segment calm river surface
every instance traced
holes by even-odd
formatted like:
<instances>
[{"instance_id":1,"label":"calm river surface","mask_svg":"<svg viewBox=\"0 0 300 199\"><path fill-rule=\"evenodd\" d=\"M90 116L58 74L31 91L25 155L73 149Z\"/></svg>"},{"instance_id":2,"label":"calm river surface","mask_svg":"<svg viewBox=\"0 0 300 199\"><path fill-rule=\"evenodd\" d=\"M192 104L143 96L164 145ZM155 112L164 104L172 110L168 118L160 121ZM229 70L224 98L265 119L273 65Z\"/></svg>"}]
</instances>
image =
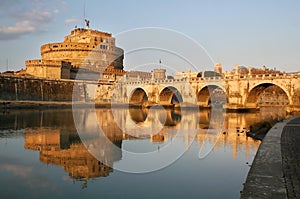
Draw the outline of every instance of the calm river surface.
<instances>
[{"instance_id":1,"label":"calm river surface","mask_svg":"<svg viewBox=\"0 0 300 199\"><path fill-rule=\"evenodd\" d=\"M250 167L260 142L246 137L244 132L252 125L271 118L276 119L285 116L284 112L276 110L263 110L257 113L238 114L219 111L213 113L207 110L199 111L193 110L177 111L154 109L147 110L133 109L100 109L92 110L78 109L73 112L70 108L62 110L26 110L1 113L0 142L0 198L127 198L239 198ZM133 154L141 154L141 159Z\"/></svg>"}]
</instances>

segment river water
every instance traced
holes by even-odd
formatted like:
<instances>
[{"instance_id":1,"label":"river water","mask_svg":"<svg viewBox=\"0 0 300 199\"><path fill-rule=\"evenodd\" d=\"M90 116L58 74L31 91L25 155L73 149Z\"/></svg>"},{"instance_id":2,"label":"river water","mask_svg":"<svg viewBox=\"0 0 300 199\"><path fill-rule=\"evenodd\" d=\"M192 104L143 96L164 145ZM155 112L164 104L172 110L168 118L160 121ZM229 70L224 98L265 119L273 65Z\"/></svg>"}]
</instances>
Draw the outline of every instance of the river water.
<instances>
[{"instance_id":1,"label":"river water","mask_svg":"<svg viewBox=\"0 0 300 199\"><path fill-rule=\"evenodd\" d=\"M121 109L98 109L94 110L78 109L74 110L68 109L58 110L13 110L1 113L0 142L0 198L127 198L239 198L242 189L252 162L260 143L245 135L246 130L262 121L286 118L285 111L266 109L256 113L226 113L220 110L215 111L203 110Z\"/></svg>"}]
</instances>

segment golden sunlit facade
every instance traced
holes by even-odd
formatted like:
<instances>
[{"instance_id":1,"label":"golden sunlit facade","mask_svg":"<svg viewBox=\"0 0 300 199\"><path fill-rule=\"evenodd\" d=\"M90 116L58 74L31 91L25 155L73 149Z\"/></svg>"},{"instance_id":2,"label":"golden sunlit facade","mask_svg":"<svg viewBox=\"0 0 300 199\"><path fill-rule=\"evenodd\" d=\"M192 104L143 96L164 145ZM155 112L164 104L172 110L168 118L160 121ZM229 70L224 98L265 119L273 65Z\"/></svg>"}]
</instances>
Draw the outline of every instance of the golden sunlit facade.
<instances>
[{"instance_id":1,"label":"golden sunlit facade","mask_svg":"<svg viewBox=\"0 0 300 199\"><path fill-rule=\"evenodd\" d=\"M41 78L54 79L68 79L72 78L72 72L73 72L79 69L84 69L95 72L102 72L109 70L105 73L114 73L123 75L123 62L124 54L123 50L115 45L115 39L112 34L88 28L76 28L71 31L70 35L66 35L63 42L45 44L41 46L41 60L28 60L25 62L26 66L26 74Z\"/></svg>"}]
</instances>

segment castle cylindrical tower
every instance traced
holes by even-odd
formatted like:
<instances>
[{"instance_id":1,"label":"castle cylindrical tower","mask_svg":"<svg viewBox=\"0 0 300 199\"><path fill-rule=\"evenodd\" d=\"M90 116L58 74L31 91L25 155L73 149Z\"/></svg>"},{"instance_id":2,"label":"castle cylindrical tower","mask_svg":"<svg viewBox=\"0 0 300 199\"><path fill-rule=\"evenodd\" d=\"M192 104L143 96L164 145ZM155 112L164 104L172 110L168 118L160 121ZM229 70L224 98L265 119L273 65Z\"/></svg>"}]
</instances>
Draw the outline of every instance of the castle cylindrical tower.
<instances>
[{"instance_id":1,"label":"castle cylindrical tower","mask_svg":"<svg viewBox=\"0 0 300 199\"><path fill-rule=\"evenodd\" d=\"M71 34L65 37L63 42L44 44L46 45L41 46L41 52L42 60L64 61L69 62L75 67L82 68L86 67L90 69L104 69L108 67L108 66L112 66L116 69L123 69L123 63L124 53L122 49L115 46L115 38L109 33L88 29L79 28L75 28L71 33Z\"/></svg>"}]
</instances>

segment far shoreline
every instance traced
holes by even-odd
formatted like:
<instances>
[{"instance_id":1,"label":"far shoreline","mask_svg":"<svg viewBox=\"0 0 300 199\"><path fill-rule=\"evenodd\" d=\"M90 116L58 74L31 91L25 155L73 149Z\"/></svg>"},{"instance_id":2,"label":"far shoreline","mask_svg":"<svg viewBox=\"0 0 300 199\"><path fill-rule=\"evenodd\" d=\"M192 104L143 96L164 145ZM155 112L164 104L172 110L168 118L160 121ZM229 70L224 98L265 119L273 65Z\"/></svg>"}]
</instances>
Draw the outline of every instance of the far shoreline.
<instances>
[{"instance_id":1,"label":"far shoreline","mask_svg":"<svg viewBox=\"0 0 300 199\"><path fill-rule=\"evenodd\" d=\"M48 109L69 108L94 108L92 107L99 108L111 108L111 106L112 106L110 102L97 103L91 102L82 102L62 101L28 101L24 100L24 101L4 100L0 100L0 110L4 110L23 109ZM125 106L120 104L116 104L115 106L120 107Z\"/></svg>"}]
</instances>

